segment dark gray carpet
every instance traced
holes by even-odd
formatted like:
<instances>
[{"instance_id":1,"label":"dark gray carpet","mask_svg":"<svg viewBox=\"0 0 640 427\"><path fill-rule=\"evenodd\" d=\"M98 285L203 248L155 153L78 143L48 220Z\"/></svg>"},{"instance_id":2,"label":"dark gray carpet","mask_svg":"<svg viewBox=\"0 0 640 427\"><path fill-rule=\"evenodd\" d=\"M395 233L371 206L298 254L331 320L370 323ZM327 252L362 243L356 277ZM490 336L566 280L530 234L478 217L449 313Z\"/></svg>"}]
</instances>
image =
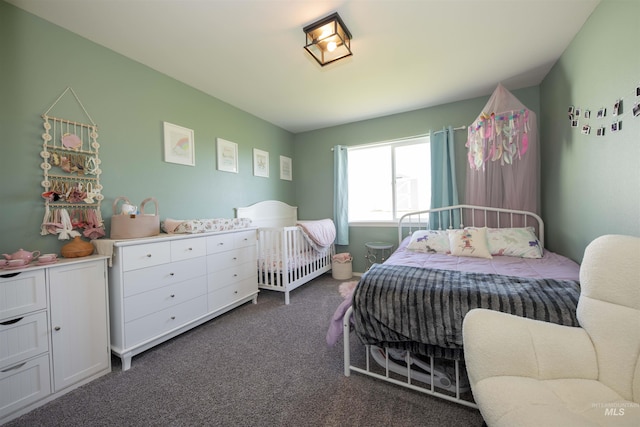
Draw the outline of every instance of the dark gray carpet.
<instances>
[{"instance_id":1,"label":"dark gray carpet","mask_svg":"<svg viewBox=\"0 0 640 427\"><path fill-rule=\"evenodd\" d=\"M482 426L482 419L478 411L357 374L345 377L342 370L342 342L331 348L326 345L325 338L329 320L342 299L338 293L338 282L329 273L292 292L290 305L285 307L283 294L270 291L260 292L257 305L246 304L224 315L133 358L132 369L121 372L119 359L113 358L113 372L11 422L6 426L308 426Z\"/></svg>"}]
</instances>

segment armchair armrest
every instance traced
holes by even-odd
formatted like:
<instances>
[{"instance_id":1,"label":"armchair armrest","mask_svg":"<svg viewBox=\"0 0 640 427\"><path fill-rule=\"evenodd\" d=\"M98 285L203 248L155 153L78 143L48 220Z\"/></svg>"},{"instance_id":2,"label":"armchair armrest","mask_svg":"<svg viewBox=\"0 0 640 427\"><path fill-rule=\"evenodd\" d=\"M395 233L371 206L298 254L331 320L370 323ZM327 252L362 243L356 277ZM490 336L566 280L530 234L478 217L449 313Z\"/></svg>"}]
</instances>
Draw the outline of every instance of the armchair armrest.
<instances>
[{"instance_id":1,"label":"armchair armrest","mask_svg":"<svg viewBox=\"0 0 640 427\"><path fill-rule=\"evenodd\" d=\"M598 371L595 351L589 336L582 328L570 327L534 320L486 309L473 309L466 315L463 324L463 333L465 361L472 386L484 378L499 376L519 376L540 379L573 378L597 379Z\"/></svg>"}]
</instances>

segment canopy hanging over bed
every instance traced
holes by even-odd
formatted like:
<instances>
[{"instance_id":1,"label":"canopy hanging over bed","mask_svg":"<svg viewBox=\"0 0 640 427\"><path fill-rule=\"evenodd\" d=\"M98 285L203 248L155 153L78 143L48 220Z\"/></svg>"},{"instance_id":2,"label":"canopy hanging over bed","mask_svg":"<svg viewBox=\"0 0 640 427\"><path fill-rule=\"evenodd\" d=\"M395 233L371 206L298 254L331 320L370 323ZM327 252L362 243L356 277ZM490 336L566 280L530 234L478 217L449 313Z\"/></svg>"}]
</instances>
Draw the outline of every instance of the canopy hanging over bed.
<instances>
[{"instance_id":1,"label":"canopy hanging over bed","mask_svg":"<svg viewBox=\"0 0 640 427\"><path fill-rule=\"evenodd\" d=\"M469 204L530 211L539 214L539 180L537 119L535 113L530 110L505 88L500 83L476 120L469 126L467 143L469 168L467 172L466 200Z\"/></svg>"}]
</instances>

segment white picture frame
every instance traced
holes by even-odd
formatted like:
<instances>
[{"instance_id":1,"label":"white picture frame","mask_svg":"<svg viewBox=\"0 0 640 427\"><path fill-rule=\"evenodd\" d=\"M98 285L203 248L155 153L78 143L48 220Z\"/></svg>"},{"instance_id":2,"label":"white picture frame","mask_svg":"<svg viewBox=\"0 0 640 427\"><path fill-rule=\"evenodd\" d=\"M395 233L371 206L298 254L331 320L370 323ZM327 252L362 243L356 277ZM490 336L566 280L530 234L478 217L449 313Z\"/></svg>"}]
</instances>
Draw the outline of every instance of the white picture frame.
<instances>
[{"instance_id":1,"label":"white picture frame","mask_svg":"<svg viewBox=\"0 0 640 427\"><path fill-rule=\"evenodd\" d=\"M167 122L163 122L164 138L164 160L165 162L191 166L195 166L195 150L194 131L190 129Z\"/></svg>"},{"instance_id":2,"label":"white picture frame","mask_svg":"<svg viewBox=\"0 0 640 427\"><path fill-rule=\"evenodd\" d=\"M253 172L254 176L269 178L269 153L266 151L254 148L253 151Z\"/></svg>"},{"instance_id":3,"label":"white picture frame","mask_svg":"<svg viewBox=\"0 0 640 427\"><path fill-rule=\"evenodd\" d=\"M230 141L221 138L217 138L216 144L217 146L217 169L221 171L234 173L238 173L238 145Z\"/></svg>"},{"instance_id":4,"label":"white picture frame","mask_svg":"<svg viewBox=\"0 0 640 427\"><path fill-rule=\"evenodd\" d=\"M285 180L292 181L292 159L288 157L284 156L280 156L280 179Z\"/></svg>"}]
</instances>

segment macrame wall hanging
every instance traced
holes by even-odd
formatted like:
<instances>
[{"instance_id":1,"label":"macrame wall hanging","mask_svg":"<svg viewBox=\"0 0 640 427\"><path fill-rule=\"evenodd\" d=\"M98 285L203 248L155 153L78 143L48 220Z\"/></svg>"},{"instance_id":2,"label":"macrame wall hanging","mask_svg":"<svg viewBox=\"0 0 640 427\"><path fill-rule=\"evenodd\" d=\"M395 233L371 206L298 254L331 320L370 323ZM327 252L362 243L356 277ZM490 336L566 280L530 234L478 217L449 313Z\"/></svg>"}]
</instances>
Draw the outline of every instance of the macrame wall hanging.
<instances>
[{"instance_id":1,"label":"macrame wall hanging","mask_svg":"<svg viewBox=\"0 0 640 427\"><path fill-rule=\"evenodd\" d=\"M91 239L99 238L105 235L103 220L101 216L100 205L104 197L101 193L102 187L99 180L101 172L99 155L98 128L71 87L67 87L46 112L42 115L44 131L42 135L43 149L40 154L43 160L41 164L44 178L41 184L44 189L42 196L45 201L45 212L41 228L41 235L56 234L61 241L82 235ZM54 106L70 91L84 112L90 123L82 123L48 115Z\"/></svg>"}]
</instances>

